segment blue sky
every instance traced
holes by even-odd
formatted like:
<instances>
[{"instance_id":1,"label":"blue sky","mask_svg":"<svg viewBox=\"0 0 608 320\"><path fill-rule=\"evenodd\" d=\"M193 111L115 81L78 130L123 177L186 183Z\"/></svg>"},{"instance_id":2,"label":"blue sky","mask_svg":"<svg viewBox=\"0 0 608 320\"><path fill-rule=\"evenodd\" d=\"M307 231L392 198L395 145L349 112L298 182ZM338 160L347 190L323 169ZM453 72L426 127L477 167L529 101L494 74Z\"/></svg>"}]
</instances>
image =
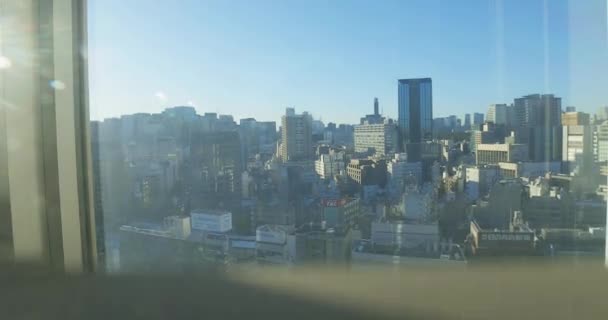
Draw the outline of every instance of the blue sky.
<instances>
[{"instance_id":1,"label":"blue sky","mask_svg":"<svg viewBox=\"0 0 608 320\"><path fill-rule=\"evenodd\" d=\"M563 106L572 105L583 111L594 112L600 105L608 105L608 64L607 9L605 0L401 0L358 1L282 0L89 0L90 105L92 118L96 119L138 112L159 112L167 106L193 104L199 113L212 112L234 115L236 119L250 116L260 120L279 120L286 107L294 107L299 111L308 111L325 122L354 123L363 115L372 111L373 98L378 96L383 113L391 117L397 117L397 78L429 77L433 79L434 116L461 115L468 112L485 112L489 103L511 103L513 98L530 93L554 93L564 98Z\"/></svg>"}]
</instances>

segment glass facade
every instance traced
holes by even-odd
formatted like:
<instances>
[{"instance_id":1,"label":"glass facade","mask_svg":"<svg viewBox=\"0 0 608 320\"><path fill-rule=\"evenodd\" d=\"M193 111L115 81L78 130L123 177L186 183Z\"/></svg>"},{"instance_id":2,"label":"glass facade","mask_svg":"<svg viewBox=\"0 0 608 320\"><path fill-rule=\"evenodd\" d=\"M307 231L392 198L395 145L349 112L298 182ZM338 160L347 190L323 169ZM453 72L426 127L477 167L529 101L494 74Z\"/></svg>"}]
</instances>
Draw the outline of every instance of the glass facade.
<instances>
[{"instance_id":1,"label":"glass facade","mask_svg":"<svg viewBox=\"0 0 608 320\"><path fill-rule=\"evenodd\" d=\"M432 138L432 107L432 80L428 78L420 79L402 79L398 81L398 121L404 143L418 143Z\"/></svg>"}]
</instances>

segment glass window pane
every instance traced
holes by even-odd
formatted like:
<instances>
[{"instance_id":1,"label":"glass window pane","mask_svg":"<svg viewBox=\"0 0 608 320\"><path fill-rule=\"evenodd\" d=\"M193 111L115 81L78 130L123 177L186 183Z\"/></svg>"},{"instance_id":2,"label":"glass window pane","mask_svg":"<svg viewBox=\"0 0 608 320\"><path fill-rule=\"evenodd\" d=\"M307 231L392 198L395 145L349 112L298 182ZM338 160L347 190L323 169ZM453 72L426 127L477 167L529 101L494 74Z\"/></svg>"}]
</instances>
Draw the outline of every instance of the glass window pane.
<instances>
[{"instance_id":1,"label":"glass window pane","mask_svg":"<svg viewBox=\"0 0 608 320\"><path fill-rule=\"evenodd\" d=\"M269 265L289 270L297 266L318 265L363 270L376 267L442 266L465 269L488 261L579 262L603 264L605 251L608 127L606 1L379 1L154 1L90 0L88 13L90 106L97 226L105 247L100 252L108 271L161 271L250 270Z\"/></svg>"}]
</instances>

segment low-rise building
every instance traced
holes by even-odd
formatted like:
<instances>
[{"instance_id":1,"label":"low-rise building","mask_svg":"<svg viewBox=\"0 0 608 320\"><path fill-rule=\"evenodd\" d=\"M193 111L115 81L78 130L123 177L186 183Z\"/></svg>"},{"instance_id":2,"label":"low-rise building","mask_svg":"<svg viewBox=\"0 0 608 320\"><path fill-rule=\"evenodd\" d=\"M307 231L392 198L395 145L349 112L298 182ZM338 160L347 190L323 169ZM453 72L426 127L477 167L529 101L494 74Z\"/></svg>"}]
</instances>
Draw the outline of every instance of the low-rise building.
<instances>
[{"instance_id":1,"label":"low-rise building","mask_svg":"<svg viewBox=\"0 0 608 320\"><path fill-rule=\"evenodd\" d=\"M293 229L289 227L280 225L264 225L258 227L256 230L256 260L261 264L284 265L290 265L294 263L295 255L295 239L293 235Z\"/></svg>"},{"instance_id":2,"label":"low-rise building","mask_svg":"<svg viewBox=\"0 0 608 320\"><path fill-rule=\"evenodd\" d=\"M543 178L539 178L531 181L528 187L529 191L529 196L524 203L523 211L525 219L532 228L570 228L575 226L576 219L575 214L575 203L571 193L567 192L560 188L550 186L548 180Z\"/></svg>"},{"instance_id":3,"label":"low-rise building","mask_svg":"<svg viewBox=\"0 0 608 320\"><path fill-rule=\"evenodd\" d=\"M490 225L485 225L474 220L470 224L470 234L467 240L468 248L471 254L478 257L485 256L516 255L536 255L535 240L535 235L534 231L524 225L507 229L500 229Z\"/></svg>"},{"instance_id":4,"label":"low-rise building","mask_svg":"<svg viewBox=\"0 0 608 320\"><path fill-rule=\"evenodd\" d=\"M384 160L360 159L355 160L351 160L347 167L347 174L349 178L361 186L376 185L382 187L386 186L387 180L386 161Z\"/></svg>"},{"instance_id":5,"label":"low-rise building","mask_svg":"<svg viewBox=\"0 0 608 320\"><path fill-rule=\"evenodd\" d=\"M210 233L224 233L228 232L232 230L232 213L227 211L216 210L200 209L195 209L190 213L192 229Z\"/></svg>"},{"instance_id":6,"label":"low-rise building","mask_svg":"<svg viewBox=\"0 0 608 320\"><path fill-rule=\"evenodd\" d=\"M422 184L422 162L408 162L407 154L401 153L399 154L395 154L394 158L387 162L387 176L390 187L396 191L400 191L404 190L404 186L408 183Z\"/></svg>"},{"instance_id":7,"label":"low-rise building","mask_svg":"<svg viewBox=\"0 0 608 320\"><path fill-rule=\"evenodd\" d=\"M325 223L326 228L333 228L339 232L343 232L353 227L356 219L360 214L360 202L358 198L344 198L340 199L322 199L321 203L323 220Z\"/></svg>"},{"instance_id":8,"label":"low-rise building","mask_svg":"<svg viewBox=\"0 0 608 320\"><path fill-rule=\"evenodd\" d=\"M465 167L465 193L469 201L475 201L489 193L490 189L496 182L500 180L500 171L498 166L494 165L485 165L481 166Z\"/></svg>"},{"instance_id":9,"label":"low-rise building","mask_svg":"<svg viewBox=\"0 0 608 320\"><path fill-rule=\"evenodd\" d=\"M476 153L476 164L480 165L489 164L497 164L501 162L513 162L528 161L528 147L523 144L481 144L477 146Z\"/></svg>"},{"instance_id":10,"label":"low-rise building","mask_svg":"<svg viewBox=\"0 0 608 320\"><path fill-rule=\"evenodd\" d=\"M506 178L518 178L522 177L527 178L535 178L545 176L546 173L557 173L561 172L562 162L527 162L499 162L498 165L500 172L501 177Z\"/></svg>"},{"instance_id":11,"label":"low-rise building","mask_svg":"<svg viewBox=\"0 0 608 320\"><path fill-rule=\"evenodd\" d=\"M325 179L331 179L335 176L345 171L345 156L344 152L336 152L332 150L327 154L320 154L318 160L315 161L315 170L317 174L320 178Z\"/></svg>"}]
</instances>

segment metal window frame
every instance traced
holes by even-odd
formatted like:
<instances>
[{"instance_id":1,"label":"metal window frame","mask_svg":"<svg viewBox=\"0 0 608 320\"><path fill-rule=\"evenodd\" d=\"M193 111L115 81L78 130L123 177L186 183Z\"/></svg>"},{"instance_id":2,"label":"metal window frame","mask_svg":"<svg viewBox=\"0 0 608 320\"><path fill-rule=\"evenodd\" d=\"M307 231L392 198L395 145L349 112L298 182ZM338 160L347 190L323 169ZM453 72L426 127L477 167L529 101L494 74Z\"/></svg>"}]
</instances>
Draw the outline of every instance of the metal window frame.
<instances>
[{"instance_id":1,"label":"metal window frame","mask_svg":"<svg viewBox=\"0 0 608 320\"><path fill-rule=\"evenodd\" d=\"M14 262L40 264L57 270L75 273L102 270L98 265L93 190L88 105L86 10L86 0L0 0L0 14L3 24L0 28L0 54L9 59L13 65L0 71L0 176L0 207L4 214L0 215L0 222L10 226Z\"/></svg>"}]
</instances>

